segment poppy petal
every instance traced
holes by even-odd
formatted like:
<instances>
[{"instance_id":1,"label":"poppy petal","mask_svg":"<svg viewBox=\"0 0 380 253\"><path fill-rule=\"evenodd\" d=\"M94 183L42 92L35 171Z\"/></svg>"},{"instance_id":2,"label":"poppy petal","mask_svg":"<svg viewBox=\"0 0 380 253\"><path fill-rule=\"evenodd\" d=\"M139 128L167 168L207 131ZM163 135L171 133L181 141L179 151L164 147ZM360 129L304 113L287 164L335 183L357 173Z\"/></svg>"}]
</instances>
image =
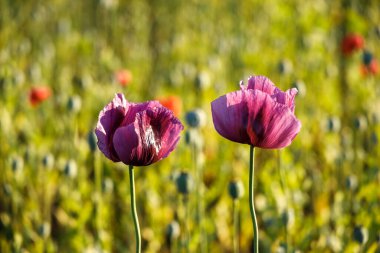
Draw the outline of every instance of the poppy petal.
<instances>
[{"instance_id":1,"label":"poppy petal","mask_svg":"<svg viewBox=\"0 0 380 253\"><path fill-rule=\"evenodd\" d=\"M248 123L248 111L246 99L246 94L249 90L243 90L232 92L220 97L212 102L211 105L213 122L216 130L219 134L228 139L239 143L250 144L250 139L246 130Z\"/></svg>"},{"instance_id":2,"label":"poppy petal","mask_svg":"<svg viewBox=\"0 0 380 253\"><path fill-rule=\"evenodd\" d=\"M107 105L104 108L100 113L98 123L95 132L97 136L99 149L103 152L106 157L115 162L120 161L115 150L113 146L113 135L115 131L121 124L124 118L125 113L128 109L129 105L128 101L124 98L123 94L116 94L114 99Z\"/></svg>"}]
</instances>

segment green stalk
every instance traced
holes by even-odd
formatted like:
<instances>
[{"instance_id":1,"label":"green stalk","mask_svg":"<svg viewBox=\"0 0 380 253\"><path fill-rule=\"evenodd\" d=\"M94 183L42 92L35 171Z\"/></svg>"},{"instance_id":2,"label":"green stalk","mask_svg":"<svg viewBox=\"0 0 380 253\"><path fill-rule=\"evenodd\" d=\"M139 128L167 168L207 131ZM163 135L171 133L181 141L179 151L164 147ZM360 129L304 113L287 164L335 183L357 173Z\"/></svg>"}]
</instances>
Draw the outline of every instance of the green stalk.
<instances>
[{"instance_id":1,"label":"green stalk","mask_svg":"<svg viewBox=\"0 0 380 253\"><path fill-rule=\"evenodd\" d=\"M239 200L235 199L233 202L233 222L234 226L233 237L233 241L234 253L239 253Z\"/></svg>"},{"instance_id":2,"label":"green stalk","mask_svg":"<svg viewBox=\"0 0 380 253\"><path fill-rule=\"evenodd\" d=\"M130 187L131 203L132 215L134 223L135 230L136 246L136 253L141 253L141 237L139 223L136 209L135 192L134 179L134 175L133 166L131 165L129 165L129 169Z\"/></svg>"},{"instance_id":3,"label":"green stalk","mask_svg":"<svg viewBox=\"0 0 380 253\"><path fill-rule=\"evenodd\" d=\"M250 211L253 224L254 238L253 237L254 242L253 243L254 253L258 253L259 251L258 245L259 237L258 232L258 228L255 210L254 205L254 146L250 145L250 164L249 169L250 167L249 180L249 197Z\"/></svg>"}]
</instances>

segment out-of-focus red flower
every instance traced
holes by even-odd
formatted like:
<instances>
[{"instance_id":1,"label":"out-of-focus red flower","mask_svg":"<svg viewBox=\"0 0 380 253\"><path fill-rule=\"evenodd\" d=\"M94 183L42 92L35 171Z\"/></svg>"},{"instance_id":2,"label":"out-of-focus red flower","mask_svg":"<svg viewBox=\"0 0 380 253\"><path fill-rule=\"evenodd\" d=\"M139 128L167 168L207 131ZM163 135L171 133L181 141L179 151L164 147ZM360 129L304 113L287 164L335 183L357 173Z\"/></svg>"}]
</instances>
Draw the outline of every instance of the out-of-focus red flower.
<instances>
[{"instance_id":1,"label":"out-of-focus red flower","mask_svg":"<svg viewBox=\"0 0 380 253\"><path fill-rule=\"evenodd\" d=\"M116 82L117 81L121 86L125 86L129 84L132 80L132 73L128 70L120 70L115 73Z\"/></svg>"},{"instance_id":2,"label":"out-of-focus red flower","mask_svg":"<svg viewBox=\"0 0 380 253\"><path fill-rule=\"evenodd\" d=\"M36 106L47 99L51 96L51 91L49 87L45 86L41 86L37 87L32 87L32 88L29 93L29 100L32 106Z\"/></svg>"},{"instance_id":3,"label":"out-of-focus red flower","mask_svg":"<svg viewBox=\"0 0 380 253\"><path fill-rule=\"evenodd\" d=\"M358 50L363 48L364 46L364 40L362 36L355 34L347 34L343 39L341 44L341 48L343 55L347 56Z\"/></svg>"},{"instance_id":4,"label":"out-of-focus red flower","mask_svg":"<svg viewBox=\"0 0 380 253\"><path fill-rule=\"evenodd\" d=\"M375 75L379 72L379 68L378 61L374 58L368 63L370 64L365 64L363 63L361 67L362 73L362 74L366 76L367 75L371 75L369 74Z\"/></svg>"},{"instance_id":5,"label":"out-of-focus red flower","mask_svg":"<svg viewBox=\"0 0 380 253\"><path fill-rule=\"evenodd\" d=\"M158 99L158 100L160 103L162 105L173 112L177 117L180 115L182 107L182 102L180 98L176 96L169 96L167 97Z\"/></svg>"}]
</instances>

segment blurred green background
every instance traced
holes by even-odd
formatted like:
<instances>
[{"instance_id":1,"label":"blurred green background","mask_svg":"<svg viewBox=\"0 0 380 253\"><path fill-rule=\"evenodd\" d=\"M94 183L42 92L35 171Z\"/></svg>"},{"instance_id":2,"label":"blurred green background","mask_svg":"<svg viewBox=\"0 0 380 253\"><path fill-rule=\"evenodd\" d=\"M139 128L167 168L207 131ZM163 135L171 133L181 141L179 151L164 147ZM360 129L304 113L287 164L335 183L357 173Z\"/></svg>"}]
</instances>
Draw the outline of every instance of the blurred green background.
<instances>
[{"instance_id":1,"label":"blurred green background","mask_svg":"<svg viewBox=\"0 0 380 253\"><path fill-rule=\"evenodd\" d=\"M239 82L254 74L267 75L280 89L299 88L295 113L304 126L291 146L282 150L256 150L256 204L260 235L260 252L380 252L380 182L378 137L380 133L379 75L363 73L363 48L346 57L341 54L341 41L347 34L354 33L364 37L365 49L375 57L380 55L380 6L377 0L359 1L246 0L242 1L96 0L69 1L65 0L0 0L0 252L134 252L134 231L130 211L128 174L125 165L112 163L97 150L92 133L100 111L113 97L116 92L123 92L129 101L138 102L175 95L183 102L179 117L184 123L186 112L201 107L207 115L206 125L199 129L186 127L177 149L166 159L149 167L135 168L137 204L143 241L143 252L184 252L186 239L184 225L188 223L190 252L232 252L233 202L228 193L228 183L234 179L242 181L247 190L249 147L228 141L217 134L212 125L210 102L223 94L238 89ZM240 252L251 252L252 230L247 193L240 201ZM184 197L177 191L176 180L180 171L187 171L195 180L196 189L186 196L188 205L187 222ZM31 88L49 86L52 95L35 107L30 102ZM132 79L125 87L117 81L116 72L126 69L132 74ZM172 234L168 224L178 221L182 234ZM185 136L194 136L196 144L187 142Z\"/></svg>"}]
</instances>

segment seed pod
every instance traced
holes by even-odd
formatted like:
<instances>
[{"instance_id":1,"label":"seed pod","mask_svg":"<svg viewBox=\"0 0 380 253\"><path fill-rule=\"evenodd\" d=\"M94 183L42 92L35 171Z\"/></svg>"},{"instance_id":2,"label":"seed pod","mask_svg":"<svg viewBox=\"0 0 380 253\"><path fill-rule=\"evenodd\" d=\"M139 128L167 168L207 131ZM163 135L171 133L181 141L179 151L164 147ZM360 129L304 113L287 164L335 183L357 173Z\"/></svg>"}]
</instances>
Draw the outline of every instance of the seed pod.
<instances>
[{"instance_id":1,"label":"seed pod","mask_svg":"<svg viewBox=\"0 0 380 253\"><path fill-rule=\"evenodd\" d=\"M52 169L54 165L54 156L52 154L48 153L42 158L42 163L45 168L48 169Z\"/></svg>"},{"instance_id":2,"label":"seed pod","mask_svg":"<svg viewBox=\"0 0 380 253\"><path fill-rule=\"evenodd\" d=\"M81 98L79 96L73 95L75 96L70 96L67 102L67 109L71 112L75 113L79 111L81 108Z\"/></svg>"},{"instance_id":3,"label":"seed pod","mask_svg":"<svg viewBox=\"0 0 380 253\"><path fill-rule=\"evenodd\" d=\"M37 232L38 230L38 234L43 238L45 238L49 237L51 229L50 224L46 222L45 222L39 226Z\"/></svg>"},{"instance_id":4,"label":"seed pod","mask_svg":"<svg viewBox=\"0 0 380 253\"><path fill-rule=\"evenodd\" d=\"M367 242L368 238L368 230L365 228L361 226L356 226L354 229L353 233L353 237L355 241L356 241L360 244L364 245Z\"/></svg>"},{"instance_id":5,"label":"seed pod","mask_svg":"<svg viewBox=\"0 0 380 253\"><path fill-rule=\"evenodd\" d=\"M231 198L235 200L236 199L240 199L244 194L244 187L241 181L235 180L234 180L230 182L228 186L228 191Z\"/></svg>"},{"instance_id":6,"label":"seed pod","mask_svg":"<svg viewBox=\"0 0 380 253\"><path fill-rule=\"evenodd\" d=\"M278 71L282 74L287 74L291 72L293 68L292 62L291 61L287 59L284 59L280 61L278 65Z\"/></svg>"},{"instance_id":7,"label":"seed pod","mask_svg":"<svg viewBox=\"0 0 380 253\"><path fill-rule=\"evenodd\" d=\"M185 117L186 118L186 122L190 127L197 128L203 127L206 123L206 115L204 111L200 109L196 109L192 111L190 111L188 112Z\"/></svg>"},{"instance_id":8,"label":"seed pod","mask_svg":"<svg viewBox=\"0 0 380 253\"><path fill-rule=\"evenodd\" d=\"M67 160L66 166L65 164L64 171L65 175L69 177L74 178L77 176L77 165L75 161L73 160L69 160L68 162Z\"/></svg>"},{"instance_id":9,"label":"seed pod","mask_svg":"<svg viewBox=\"0 0 380 253\"><path fill-rule=\"evenodd\" d=\"M180 235L180 227L177 221L173 220L170 224L169 223L166 229L166 234L167 238L171 240L173 239L177 239Z\"/></svg>"},{"instance_id":10,"label":"seed pod","mask_svg":"<svg viewBox=\"0 0 380 253\"><path fill-rule=\"evenodd\" d=\"M358 184L357 177L355 175L351 175L347 177L346 180L346 187L351 190L355 190L356 189Z\"/></svg>"},{"instance_id":11,"label":"seed pod","mask_svg":"<svg viewBox=\"0 0 380 253\"><path fill-rule=\"evenodd\" d=\"M362 61L364 65L369 65L373 59L373 57L372 53L368 51L364 51L362 57Z\"/></svg>"},{"instance_id":12,"label":"seed pod","mask_svg":"<svg viewBox=\"0 0 380 253\"><path fill-rule=\"evenodd\" d=\"M97 149L97 138L94 132L95 131L90 131L88 134L87 140L88 142L89 147L91 151L91 152L95 152Z\"/></svg>"},{"instance_id":13,"label":"seed pod","mask_svg":"<svg viewBox=\"0 0 380 253\"><path fill-rule=\"evenodd\" d=\"M359 116L355 118L353 124L355 128L356 129L362 131L366 130L367 128L367 119L363 116Z\"/></svg>"},{"instance_id":14,"label":"seed pod","mask_svg":"<svg viewBox=\"0 0 380 253\"><path fill-rule=\"evenodd\" d=\"M300 80L296 80L298 81L293 82L292 87L296 88L298 90L298 94L302 97L304 97L306 94L306 87L304 82Z\"/></svg>"},{"instance_id":15,"label":"seed pod","mask_svg":"<svg viewBox=\"0 0 380 253\"><path fill-rule=\"evenodd\" d=\"M341 123L339 118L337 117L330 117L327 119L326 126L327 131L332 132L337 132L339 131L341 127Z\"/></svg>"},{"instance_id":16,"label":"seed pod","mask_svg":"<svg viewBox=\"0 0 380 253\"><path fill-rule=\"evenodd\" d=\"M193 188L194 184L193 180L190 175L186 172L181 172L179 176L176 179L176 184L178 192L185 195L191 192Z\"/></svg>"},{"instance_id":17,"label":"seed pod","mask_svg":"<svg viewBox=\"0 0 380 253\"><path fill-rule=\"evenodd\" d=\"M22 158L18 156L16 156L11 159L11 165L12 169L15 173L20 172L21 172L24 166L24 162Z\"/></svg>"},{"instance_id":18,"label":"seed pod","mask_svg":"<svg viewBox=\"0 0 380 253\"><path fill-rule=\"evenodd\" d=\"M200 90L203 90L209 87L211 82L209 74L206 72L200 72L195 78L195 87Z\"/></svg>"}]
</instances>

